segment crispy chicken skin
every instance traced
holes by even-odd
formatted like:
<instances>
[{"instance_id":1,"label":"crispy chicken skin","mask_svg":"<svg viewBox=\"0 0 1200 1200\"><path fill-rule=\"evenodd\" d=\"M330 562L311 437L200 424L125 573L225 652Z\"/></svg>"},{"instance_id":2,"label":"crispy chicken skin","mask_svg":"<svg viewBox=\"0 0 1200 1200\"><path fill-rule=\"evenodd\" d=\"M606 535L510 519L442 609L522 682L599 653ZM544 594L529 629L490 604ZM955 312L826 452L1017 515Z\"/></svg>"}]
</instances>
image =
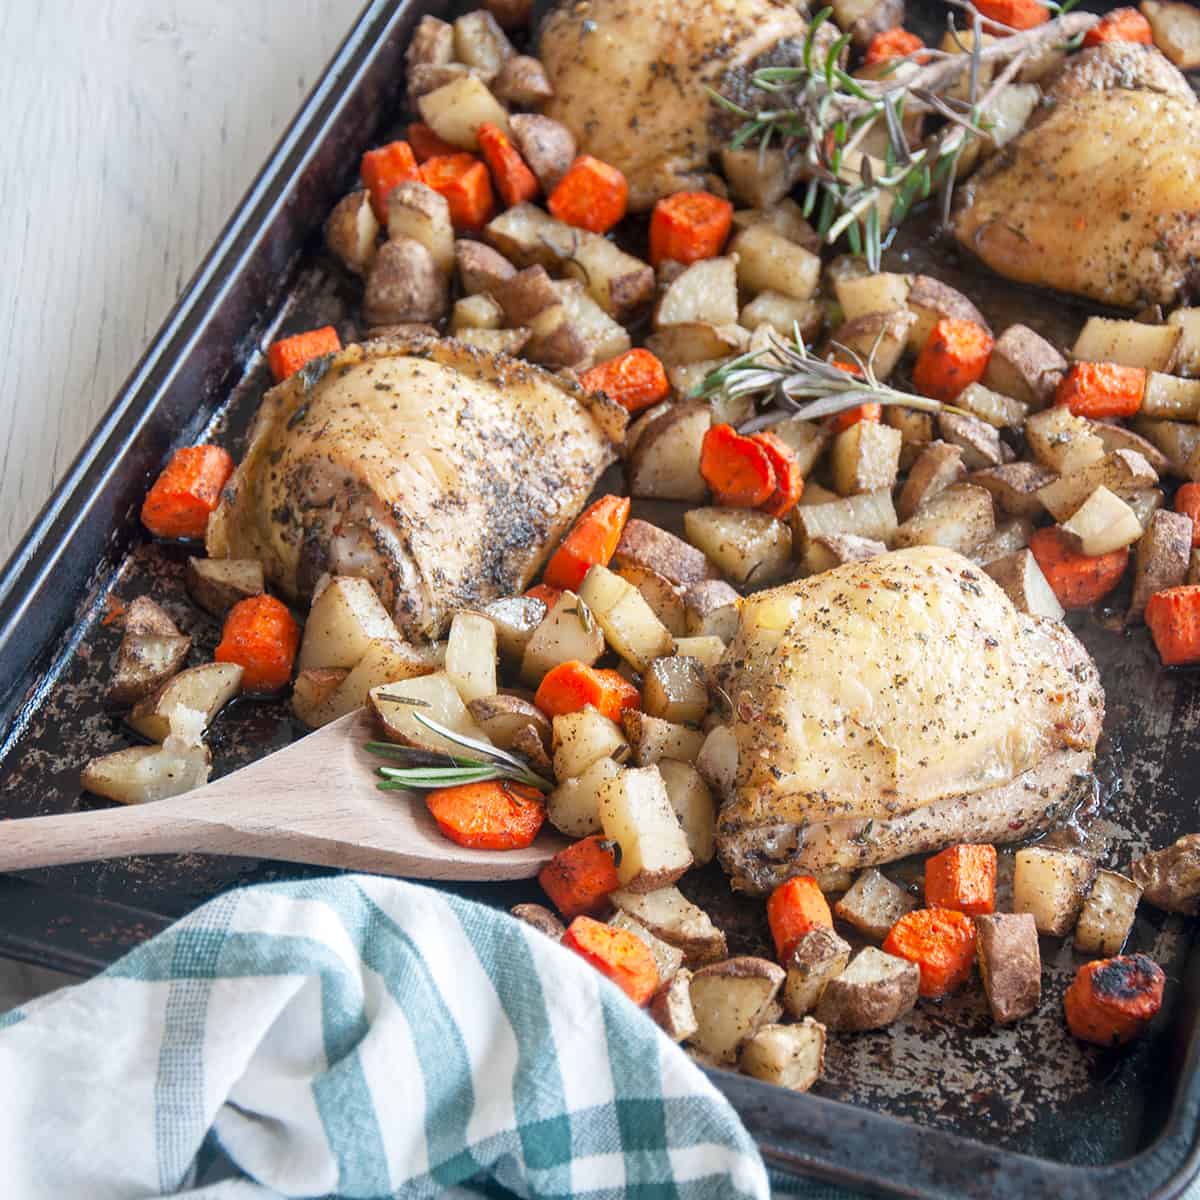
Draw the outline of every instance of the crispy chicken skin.
<instances>
[{"instance_id":1,"label":"crispy chicken skin","mask_svg":"<svg viewBox=\"0 0 1200 1200\"><path fill-rule=\"evenodd\" d=\"M303 371L266 393L251 433L249 447L208 526L210 556L259 558L270 582L292 600L306 598L324 571L369 578L406 637L429 640L442 634L456 608L522 592L583 505L602 471L614 459L613 440L623 437L624 412L532 365L429 336L349 346L316 369Z\"/></svg>"},{"instance_id":2,"label":"crispy chicken skin","mask_svg":"<svg viewBox=\"0 0 1200 1200\"><path fill-rule=\"evenodd\" d=\"M720 814L717 842L722 863L741 890L763 892L797 871L882 862L961 841L1009 841L1043 827L1090 766L1103 719L1103 692L1089 655L1063 624L1020 615L993 581L965 558L939 547L917 547L854 563L745 600L738 631L717 672L732 709L739 761L735 785Z\"/></svg>"},{"instance_id":3,"label":"crispy chicken skin","mask_svg":"<svg viewBox=\"0 0 1200 1200\"><path fill-rule=\"evenodd\" d=\"M540 34L540 55L555 94L542 111L570 126L582 150L620 168L629 180L631 209L649 209L658 198L683 189L708 186L710 160L729 138L717 127L715 107L705 87L719 88L726 72L746 64L784 39L794 39L797 58L808 26L794 4L776 0L588 0L587 4L566 1L547 17Z\"/></svg>"}]
</instances>

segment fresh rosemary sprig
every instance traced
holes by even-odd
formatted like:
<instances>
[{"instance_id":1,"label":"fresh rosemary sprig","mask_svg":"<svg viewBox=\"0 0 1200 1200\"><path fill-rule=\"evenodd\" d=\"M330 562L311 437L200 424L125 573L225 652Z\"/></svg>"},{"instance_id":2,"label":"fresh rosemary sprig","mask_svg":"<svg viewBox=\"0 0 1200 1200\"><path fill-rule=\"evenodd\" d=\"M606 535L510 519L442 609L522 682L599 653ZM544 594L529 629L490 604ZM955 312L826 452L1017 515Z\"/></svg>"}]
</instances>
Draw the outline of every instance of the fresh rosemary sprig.
<instances>
[{"instance_id":1,"label":"fresh rosemary sprig","mask_svg":"<svg viewBox=\"0 0 1200 1200\"><path fill-rule=\"evenodd\" d=\"M472 753L462 756L377 741L367 742L366 747L371 753L406 765L395 767L382 766L376 769L384 780L377 785L380 790L431 790L469 783L504 780L525 784L546 792L553 790L554 784L531 770L521 759L496 747L452 730L415 710L411 716L432 732Z\"/></svg>"}]
</instances>

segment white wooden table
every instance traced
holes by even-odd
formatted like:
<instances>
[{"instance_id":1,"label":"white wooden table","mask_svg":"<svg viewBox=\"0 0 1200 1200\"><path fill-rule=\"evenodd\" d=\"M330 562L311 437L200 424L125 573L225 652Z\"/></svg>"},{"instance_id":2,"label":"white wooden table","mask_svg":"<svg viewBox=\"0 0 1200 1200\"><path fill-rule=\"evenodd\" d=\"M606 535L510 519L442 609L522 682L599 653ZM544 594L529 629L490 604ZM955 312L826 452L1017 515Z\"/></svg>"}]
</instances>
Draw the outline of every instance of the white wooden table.
<instances>
[{"instance_id":1,"label":"white wooden table","mask_svg":"<svg viewBox=\"0 0 1200 1200\"><path fill-rule=\"evenodd\" d=\"M0 83L4 136L0 144L0 557L6 559L99 419L357 14L364 0L0 0L0 45L7 47ZM0 962L0 1011L59 979Z\"/></svg>"}]
</instances>

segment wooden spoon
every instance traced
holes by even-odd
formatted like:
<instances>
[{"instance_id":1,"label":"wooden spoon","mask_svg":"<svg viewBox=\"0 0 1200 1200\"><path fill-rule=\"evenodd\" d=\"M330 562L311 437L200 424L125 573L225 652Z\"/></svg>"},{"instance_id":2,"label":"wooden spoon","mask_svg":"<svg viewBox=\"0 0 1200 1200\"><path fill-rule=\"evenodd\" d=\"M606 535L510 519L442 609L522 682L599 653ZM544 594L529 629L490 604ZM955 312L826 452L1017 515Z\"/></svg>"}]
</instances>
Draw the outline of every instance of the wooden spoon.
<instances>
[{"instance_id":1,"label":"wooden spoon","mask_svg":"<svg viewBox=\"0 0 1200 1200\"><path fill-rule=\"evenodd\" d=\"M373 732L369 717L362 709L328 725L276 753L187 794L141 805L0 821L0 872L88 861L133 854L205 853L267 858L430 880L495 881L532 877L567 842L547 828L528 849L507 851L476 850L460 847L440 834L419 793L378 790L375 769L383 761L364 749Z\"/></svg>"}]
</instances>

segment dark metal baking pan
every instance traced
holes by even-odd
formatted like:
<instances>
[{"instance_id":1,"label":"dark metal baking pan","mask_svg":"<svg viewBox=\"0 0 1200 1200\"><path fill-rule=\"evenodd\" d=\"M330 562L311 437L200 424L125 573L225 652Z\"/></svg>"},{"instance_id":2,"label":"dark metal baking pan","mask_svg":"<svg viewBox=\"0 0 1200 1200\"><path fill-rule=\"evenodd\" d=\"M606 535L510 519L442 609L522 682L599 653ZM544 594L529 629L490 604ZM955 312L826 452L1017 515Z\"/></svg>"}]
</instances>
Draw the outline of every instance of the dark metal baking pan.
<instances>
[{"instance_id":1,"label":"dark metal baking pan","mask_svg":"<svg viewBox=\"0 0 1200 1200\"><path fill-rule=\"evenodd\" d=\"M366 9L149 350L0 579L0 818L72 811L94 803L79 793L78 770L88 757L129 743L118 716L101 699L119 634L105 619L111 598L151 593L195 640L195 662L210 658L219 630L186 598L182 578L186 549L149 542L136 517L146 488L172 448L204 436L224 442L236 454L268 378L260 349L278 333L335 323L346 342L357 336L358 285L323 254L318 231L330 207L353 182L360 153L403 118L402 53L418 16L447 9L449 0L374 0ZM1170 978L1167 1002L1149 1037L1122 1053L1072 1043L1061 1027L1060 996L1076 965L1070 948L1046 942L1046 994L1040 1015L1009 1030L994 1030L976 993L925 1006L892 1030L832 1041L826 1075L812 1095L797 1096L719 1071L712 1076L738 1108L772 1165L872 1190L910 1196L1137 1197L1176 1195L1195 1171L1200 1097L1197 1026L1200 972L1192 925L1147 909L1139 917L1131 944L1162 962ZM174 918L233 885L316 873L290 864L188 855L85 864L0 879L0 953L82 974L94 972ZM1195 828L1194 782L1200 771L1200 675L1162 672L1144 635L1115 635L1090 616L1077 626L1101 665L1109 696L1111 738L1102 749L1089 836L1104 842L1107 862L1125 866L1133 854ZM301 735L283 702L240 702L221 716L211 736L217 772L224 773ZM734 898L715 868L685 880L684 888L728 926L734 952L757 952L767 946L761 903ZM989 283L985 308L1001 320L1078 321L1062 302L1038 305L1027 292ZM531 894L528 884L458 889L488 903L508 905ZM937 253L935 271L979 295L981 277ZM916 239L892 252L907 270L931 255ZM931 26L944 20L944 5L913 5Z\"/></svg>"}]
</instances>

